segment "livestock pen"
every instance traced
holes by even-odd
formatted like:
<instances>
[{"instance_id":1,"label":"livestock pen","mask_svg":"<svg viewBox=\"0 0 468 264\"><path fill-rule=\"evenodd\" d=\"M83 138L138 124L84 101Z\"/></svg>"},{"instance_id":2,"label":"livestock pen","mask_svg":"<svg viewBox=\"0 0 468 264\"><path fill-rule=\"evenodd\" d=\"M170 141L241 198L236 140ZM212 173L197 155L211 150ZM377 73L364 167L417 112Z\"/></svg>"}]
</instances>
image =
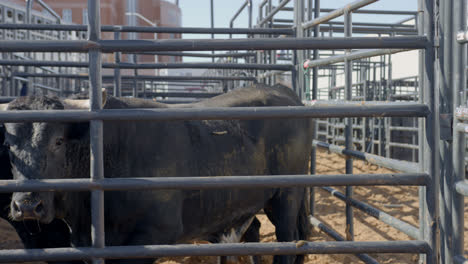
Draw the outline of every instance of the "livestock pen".
<instances>
[{"instance_id":1,"label":"livestock pen","mask_svg":"<svg viewBox=\"0 0 468 264\"><path fill-rule=\"evenodd\" d=\"M463 238L463 195L468 195L468 186L465 180L465 134L467 130L468 111L466 100L466 3L462 0L448 1L418 0L418 10L414 12L360 9L378 0L359 0L337 9L320 9L320 0L282 0L275 7L271 0L260 2L257 24L253 27L252 0L246 0L231 20L231 28L178 28L100 25L100 0L88 0L88 25L32 24L29 13L25 13L27 24L5 21L0 25L3 37L0 41L1 65L11 66L2 77L4 101L18 95L20 82L61 95L89 90L90 110L0 112L0 122L90 122L91 140L91 179L27 181L4 180L0 185L0 192L22 192L46 190L89 190L92 195L92 247L14 250L0 250L0 261L25 261L85 259L101 264L106 258L128 258L194 255L200 256L223 255L323 254L343 253L355 254L366 263L378 263L368 253L416 253L424 263L464 263ZM346 175L286 175L216 178L192 178L105 179L103 169L103 120L198 120L284 118L316 118L313 147L326 149L346 156ZM158 245L106 247L104 240L103 194L109 190L164 189L198 189L232 187L249 188L306 186L311 186L311 223L333 237L338 242L307 242L298 247L296 242L194 245ZM131 95L137 97L185 97L180 93L160 90L153 84L160 81L175 82L213 82L217 94L233 88L241 81L273 83L290 81L292 89L306 102L304 107L274 107L208 108L195 111L186 109L102 110L101 88L107 82L115 96ZM353 186L370 186L374 185L400 185L419 186L419 227L411 225L353 198ZM353 207L364 211L413 238L409 241L353 241ZM346 202L346 237L320 222L314 214L314 189L321 187ZM391 63L383 58L406 50L419 50L419 74L411 80L396 80L391 77ZM151 40L121 39L121 32L223 34L247 34L249 38ZM213 63L159 63L149 64L121 62L121 53L204 57L213 58ZM354 13L398 15L407 15L416 22L406 26L405 21L394 24L351 22ZM154 76L138 75L137 69L165 69L169 68L201 68L214 70L203 76ZM89 54L87 62L80 56L75 62L64 59L31 60L19 59L14 52L37 53ZM388 174L353 174L353 158L403 172ZM87 33L87 38L67 39L65 34L61 38L33 40L30 35L34 31ZM391 145L411 149L411 161L398 160L390 156ZM390 129L413 133L411 144L392 142ZM318 67L328 69L329 87L322 98L318 82L320 77ZM234 28L235 19L247 7L250 28ZM412 125L404 128L392 126L391 118L412 117ZM114 53L115 63L102 63L102 53ZM337 71L343 71L344 85L339 88L336 84ZM293 12L293 20L274 17L281 12ZM101 32L114 32L114 40L101 40ZM311 174L315 174L315 148L311 155ZM192 93L187 97L208 97L216 94ZM135 69L134 75L121 75L121 69ZM22 39L15 39L11 32L27 32ZM328 186L347 186L344 194ZM380 69L381 78L369 79L371 67L375 76ZM114 75L102 75L104 68L114 69ZM353 72L360 72L359 83L353 83ZM233 63L220 60L217 64L215 58L232 58ZM413 101L394 102L403 97L411 97ZM381 61L364 60L373 56L381 56ZM344 15L343 22L329 21ZM210 55L190 51L213 51ZM28 69L41 67L46 69L42 72ZM380 34L357 37L351 34ZM330 55L320 50L333 50ZM214 53L214 51L232 51L228 53ZM369 97L370 86L375 93ZM318 141L320 136L329 142ZM338 146L336 142L344 142L344 146ZM279 64L284 58L289 63ZM321 32L329 32L326 38ZM89 68L82 72L75 70Z\"/></svg>"}]
</instances>

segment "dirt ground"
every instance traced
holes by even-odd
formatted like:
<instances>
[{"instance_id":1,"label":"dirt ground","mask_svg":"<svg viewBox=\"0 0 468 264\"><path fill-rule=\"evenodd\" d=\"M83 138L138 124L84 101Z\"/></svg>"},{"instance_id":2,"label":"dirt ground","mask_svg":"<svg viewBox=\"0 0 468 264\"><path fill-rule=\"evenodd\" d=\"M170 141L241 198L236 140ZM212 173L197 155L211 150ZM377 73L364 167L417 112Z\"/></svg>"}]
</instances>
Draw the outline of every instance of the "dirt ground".
<instances>
[{"instance_id":1,"label":"dirt ground","mask_svg":"<svg viewBox=\"0 0 468 264\"><path fill-rule=\"evenodd\" d=\"M354 197L367 203L413 225L418 226L418 187L401 187L375 186L370 187L354 187ZM409 240L408 236L385 224L355 209L354 212L355 240L362 241ZM339 232L344 237L345 223L345 207L343 202L333 197L327 192L317 188L316 197L316 217ZM329 153L325 151L320 151L317 156L317 174L339 174L344 173L344 158L339 155ZM0 225L0 249L22 248L21 244L15 232L4 220ZM362 263L358 258L352 255L308 255L306 264L319 263ZM417 263L418 255L404 254L371 254L381 263ZM156 264L194 264L198 263L217 264L217 257L185 257L158 260ZM266 242L275 241L274 228L265 215L259 213L258 217L262 223L261 230L261 241ZM392 171L360 161L354 161L354 173L388 173ZM334 241L326 235L315 229L309 241ZM468 206L465 206L465 239L468 235ZM271 263L272 256L262 256L262 263ZM246 258L242 258L240 263L250 263ZM465 240L465 248L468 248L467 240ZM341 187L337 187L341 191L345 190ZM464 204L468 204L467 199Z\"/></svg>"}]
</instances>

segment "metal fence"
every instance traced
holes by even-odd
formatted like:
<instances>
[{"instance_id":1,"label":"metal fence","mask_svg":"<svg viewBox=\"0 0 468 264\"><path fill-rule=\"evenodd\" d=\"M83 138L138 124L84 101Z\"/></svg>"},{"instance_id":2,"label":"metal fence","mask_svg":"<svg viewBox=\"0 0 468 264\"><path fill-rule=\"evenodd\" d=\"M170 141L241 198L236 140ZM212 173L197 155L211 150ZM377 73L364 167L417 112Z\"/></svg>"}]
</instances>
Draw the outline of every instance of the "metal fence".
<instances>
[{"instance_id":1,"label":"metal fence","mask_svg":"<svg viewBox=\"0 0 468 264\"><path fill-rule=\"evenodd\" d=\"M88 63L47 61L22 61L3 58L0 64L34 67L89 67L89 76L63 75L40 76L54 78L89 78L90 110L0 112L0 122L42 122L63 121L76 122L89 121L91 137L91 178L35 181L2 181L0 192L51 190L89 190L92 194L92 247L37 250L0 250L0 261L17 261L91 259L100 264L106 258L124 258L192 255L315 254L348 253L355 254L366 263L377 263L368 253L417 253L428 263L463 263L463 195L468 194L464 173L465 138L467 114L465 90L466 86L466 46L455 42L455 32L465 31L465 0L447 1L418 0L418 12L409 12L359 9L377 0L359 0L336 10L320 9L320 0L282 0L274 7L272 1L265 0L260 3L257 26L247 29L223 28L180 28L100 26L100 1L88 0L89 27L78 25L64 25L0 24L2 30L64 30L88 31L88 40L0 40L0 52L66 52L89 53ZM287 118L295 117L326 118L345 118L342 125L345 147L314 141L314 146L347 155L345 175L307 175L228 177L222 179L183 177L179 178L105 179L103 171L103 120L189 120ZM346 203L346 239L314 217L312 190L311 223L340 242L309 242L298 248L295 243L252 243L246 244L129 246L105 247L104 236L103 193L108 190L121 190L179 188L201 189L217 187L278 187L303 186L321 187ZM319 73L316 66L339 62L344 62L344 85L341 95L347 102L315 101L304 107L226 108L185 109L103 110L101 106L102 69L106 67L115 69L114 95L123 95L121 69L187 67L244 70L249 70L248 75L231 77L230 81L248 80L276 83L280 74L287 70L294 90L302 97L307 92L308 81L304 74L304 67L313 67L309 99L317 100L319 95L317 80ZM418 102L391 102L374 100L360 103L353 101L353 60L396 52L402 50L419 49L419 69ZM366 153L363 140L361 151L353 150L353 126L365 124L352 119L357 117L374 118L397 117L411 117L418 121L418 163L402 161ZM354 185L420 185L420 221L419 228L404 222L352 197ZM415 239L411 241L353 242L353 207L358 209L394 227ZM158 65L129 64L120 62L120 54L124 52L181 56L246 58L247 65L216 63L173 65ZM120 40L120 32L239 34L249 34L249 38L218 40ZM367 23L352 23L352 13L399 14L416 17L417 27L397 26ZM392 174L352 174L352 157L403 172ZM343 55L334 54L327 58L319 58L320 49L345 50ZM453 114L453 137L440 120ZM101 63L101 53L115 53L116 63ZM101 31L115 32L115 40L100 40ZM274 18L279 12L293 12L294 20ZM356 37L353 33L363 34L384 32L392 36ZM227 71L221 76L206 76L197 78L216 80L227 80ZM184 51L220 51L240 51L240 52L204 54ZM16 73L17 78L30 78L40 73ZM320 36L320 32L342 32L344 36ZM231 21L248 5L251 22L251 1L246 1ZM127 78L157 80L160 76L134 76ZM325 186L347 186L345 194ZM315 174L315 147L312 156L311 174ZM280 59L291 59L292 64L277 64ZM196 78L172 78L177 81L192 81ZM467 34L460 34L459 41L465 43ZM343 15L344 22L329 21ZM381 129L384 121L371 123ZM131 94L139 96L136 84ZM315 133L317 137L319 122L315 122ZM376 49L355 52L351 49ZM362 86L369 85L364 77ZM288 50L279 55L276 50ZM302 63L310 58L307 66ZM460 106L454 116L454 108ZM364 131L359 139L366 137ZM293 1L293 7L286 6Z\"/></svg>"}]
</instances>

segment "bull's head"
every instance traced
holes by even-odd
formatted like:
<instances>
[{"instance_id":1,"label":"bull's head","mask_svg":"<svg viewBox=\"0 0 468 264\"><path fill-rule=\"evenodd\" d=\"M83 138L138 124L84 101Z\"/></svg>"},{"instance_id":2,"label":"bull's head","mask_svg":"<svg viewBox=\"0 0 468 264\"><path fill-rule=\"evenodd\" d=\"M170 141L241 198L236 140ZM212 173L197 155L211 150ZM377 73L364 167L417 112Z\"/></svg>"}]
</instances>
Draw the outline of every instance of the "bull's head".
<instances>
[{"instance_id":1,"label":"bull's head","mask_svg":"<svg viewBox=\"0 0 468 264\"><path fill-rule=\"evenodd\" d=\"M64 123L6 123L5 128L5 145L9 148L10 160L12 167L12 173L15 180L42 179L56 179L78 177L75 172L80 171L80 163L83 169L88 167L83 158L89 153L88 143L88 124ZM11 218L16 221L29 220L37 220L43 223L49 223L55 218L63 217L64 211L62 200L64 196L59 192L15 192L12 196L10 207ZM0 106L5 110L27 110L70 109L89 109L89 100L61 100L57 98L39 97L20 97L9 104Z\"/></svg>"}]
</instances>

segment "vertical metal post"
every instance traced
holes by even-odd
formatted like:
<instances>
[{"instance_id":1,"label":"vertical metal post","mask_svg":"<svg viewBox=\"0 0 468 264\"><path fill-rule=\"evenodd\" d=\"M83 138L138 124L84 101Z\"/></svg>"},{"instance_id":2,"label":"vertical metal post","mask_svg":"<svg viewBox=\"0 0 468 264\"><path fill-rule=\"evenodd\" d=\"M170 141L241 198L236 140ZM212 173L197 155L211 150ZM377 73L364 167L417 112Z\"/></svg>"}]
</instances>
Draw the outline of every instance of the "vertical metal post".
<instances>
[{"instance_id":1,"label":"vertical metal post","mask_svg":"<svg viewBox=\"0 0 468 264\"><path fill-rule=\"evenodd\" d=\"M390 101L392 97L391 96L393 93L392 88L392 69L391 54L389 54L388 57L387 81L386 86L386 101ZM386 140L385 149L386 157L389 158L391 157L390 152L391 152L391 148L390 144L391 140L391 133L390 126L391 128L392 118L388 117L384 119L386 120L385 133ZM394 36L394 34L390 34L390 36Z\"/></svg>"},{"instance_id":2,"label":"vertical metal post","mask_svg":"<svg viewBox=\"0 0 468 264\"><path fill-rule=\"evenodd\" d=\"M419 223L420 239L425 239L424 236L426 228L426 217L427 210L425 200L426 187L421 185L418 189L419 193ZM419 147L418 154L418 161L420 165L421 170L423 171L426 163L425 158L427 154L424 150L425 145L424 142L424 119L420 118L418 120L418 143ZM424 51L419 49L418 68L418 86L419 94L418 99L419 103L424 103L424 94L425 90L423 85L424 65ZM423 0L418 0L418 20L417 18L418 26L418 35L424 35L424 12L423 14L424 5ZM426 258L426 254L420 254L418 263L421 264L425 263Z\"/></svg>"},{"instance_id":3,"label":"vertical metal post","mask_svg":"<svg viewBox=\"0 0 468 264\"><path fill-rule=\"evenodd\" d=\"M352 61L347 59L345 61L345 100L350 101L352 100ZM346 206L346 236L347 240L354 240L353 212L353 208L347 201ZM346 118L345 135L345 149L353 149L352 119L352 118ZM344 25L345 37L351 37L352 33L352 15L349 10L345 10L344 17ZM346 162L346 174L353 174L353 160L349 157L347 157ZM346 197L351 199L353 192L353 186L346 186ZM345 54L349 54L352 50L347 49Z\"/></svg>"},{"instance_id":4,"label":"vertical metal post","mask_svg":"<svg viewBox=\"0 0 468 264\"><path fill-rule=\"evenodd\" d=\"M439 198L440 222L440 239L441 244L440 261L443 263L453 263L452 248L452 205L453 177L453 170L452 155L453 149L452 140L442 138L439 140L440 160L440 192L438 192ZM440 45L437 54L438 59L439 85L440 92L436 96L438 95L440 99L439 109L441 114L449 114L453 113L453 98L452 93L453 89L452 82L453 77L452 72L452 60L453 56L452 51L454 37L452 19L452 11L453 0L440 1L440 9L441 19L438 20L437 28L439 29Z\"/></svg>"},{"instance_id":5,"label":"vertical metal post","mask_svg":"<svg viewBox=\"0 0 468 264\"><path fill-rule=\"evenodd\" d=\"M265 54L269 60L269 61L266 62L269 64L273 64L273 50L267 50L269 51L264 51ZM272 12L273 8L272 0L268 0L267 5L267 10L266 8L267 13L266 14L267 16ZM268 85L273 85L273 76L269 75L266 80ZM273 21L273 17L275 16L272 16L270 20L266 23L268 28L272 28Z\"/></svg>"},{"instance_id":6,"label":"vertical metal post","mask_svg":"<svg viewBox=\"0 0 468 264\"><path fill-rule=\"evenodd\" d=\"M337 144L335 134L336 136L336 131L335 126L337 119L335 118L331 118L327 119L329 120L331 131L331 143L333 144ZM332 67L330 77L331 78L330 83L329 89L333 87L336 87L336 67ZM336 94L334 91L328 90L330 99L336 99ZM333 37L333 30L331 29L328 34L329 34L329 37ZM332 56L335 55L335 50L332 50Z\"/></svg>"},{"instance_id":7,"label":"vertical metal post","mask_svg":"<svg viewBox=\"0 0 468 264\"><path fill-rule=\"evenodd\" d=\"M367 99L367 73L367 69L368 65L366 63L365 65L361 65L360 70L360 81L362 82L361 89L361 95L364 101L368 100ZM366 145L367 127L367 118L361 118L361 151L366 153L367 149Z\"/></svg>"},{"instance_id":8,"label":"vertical metal post","mask_svg":"<svg viewBox=\"0 0 468 264\"><path fill-rule=\"evenodd\" d=\"M416 153L419 153L420 150L413 149L412 152L412 161L415 162L420 162L416 157ZM417 140L416 140L419 134L413 133L412 134L412 144L414 145L418 145ZM416 94L416 91L418 91L418 77L414 77L414 85L413 90ZM418 127L419 118L412 118L412 126L414 127Z\"/></svg>"},{"instance_id":9,"label":"vertical metal post","mask_svg":"<svg viewBox=\"0 0 468 264\"><path fill-rule=\"evenodd\" d=\"M114 89L113 93L115 97L121 97L121 71L120 67L118 67L114 69ZM115 62L116 64L120 64L121 60L121 52L115 52ZM121 33L120 31L116 31L115 33L114 31L114 39L116 40L120 40L121 38Z\"/></svg>"},{"instance_id":10,"label":"vertical metal post","mask_svg":"<svg viewBox=\"0 0 468 264\"><path fill-rule=\"evenodd\" d=\"M28 85L28 87L26 96L27 95L33 95L37 94L35 92L35 87L34 83L35 85L34 78L32 77L28 77L27 87ZM14 96L18 95L14 93L13 96Z\"/></svg>"},{"instance_id":11,"label":"vertical metal post","mask_svg":"<svg viewBox=\"0 0 468 264\"><path fill-rule=\"evenodd\" d=\"M312 89L311 100L317 100L318 88L318 67L313 67L312 72ZM311 161L310 174L312 175L316 173L316 148L312 146L310 157ZM315 203L315 188L310 186L310 209L311 215L314 215ZM314 0L314 18L318 18L320 15L320 0ZM313 131L312 137L314 140L317 139L318 128L318 124L315 119L312 124L313 128L312 133ZM312 20L312 0L308 0L308 5L307 9L308 13L308 21ZM320 25L314 26L313 35L314 38L318 38L320 33ZM313 59L316 60L319 58L319 52L316 48L313 51Z\"/></svg>"},{"instance_id":12,"label":"vertical metal post","mask_svg":"<svg viewBox=\"0 0 468 264\"><path fill-rule=\"evenodd\" d=\"M377 75L377 71L376 67L377 67L375 62L373 62L372 65L372 72L373 70L372 77L372 91L371 95L369 99L371 100L375 100L376 96ZM371 142L372 146L371 149L371 153L373 153L375 154L379 152L379 148L378 147L376 151L376 145L374 142L376 129L375 127L377 119L373 117L371 119L371 137L372 135Z\"/></svg>"},{"instance_id":13,"label":"vertical metal post","mask_svg":"<svg viewBox=\"0 0 468 264\"><path fill-rule=\"evenodd\" d=\"M26 15L25 22L28 24L32 24L32 8L34 1L35 0L27 0L26 3ZM31 37L31 32L30 30L26 30L26 40L32 40ZM32 67L25 67L25 72L30 72L30 71ZM27 57L33 58L31 56L31 52L27 52L29 53L26 53ZM15 34L14 40L15 38L16 40L16 32ZM16 19L16 17L13 18ZM5 35L4 36L5 38Z\"/></svg>"},{"instance_id":14,"label":"vertical metal post","mask_svg":"<svg viewBox=\"0 0 468 264\"><path fill-rule=\"evenodd\" d=\"M424 149L423 159L426 161L422 170L429 174L431 178L427 185L424 202L427 211L424 214L426 229L424 232L424 238L428 243L431 248L431 252L427 254L426 263L431 264L438 263L438 259L440 246L439 235L439 210L438 206L439 178L440 174L439 167L439 140L440 136L439 123L439 110L438 91L435 85L434 65L436 61L434 43L434 26L435 28L434 17L439 17L434 11L434 0L423 0L424 24L424 32L429 41L428 45L424 51L424 64L422 80L422 86L425 91L423 93L423 102L430 108L430 114L425 118L423 136Z\"/></svg>"},{"instance_id":15,"label":"vertical metal post","mask_svg":"<svg viewBox=\"0 0 468 264\"><path fill-rule=\"evenodd\" d=\"M453 178L450 190L452 194L452 218L453 236L452 257L464 254L464 196L455 191L453 183L465 180L465 154L466 138L464 133L459 132L454 129L453 144ZM466 104L466 73L465 68L467 64L467 55L466 44L460 44L453 40L453 95L454 110L458 106ZM454 1L453 8L453 30L452 41L458 31L466 31L466 2L463 0L458 1ZM453 128L457 126L458 120L454 118Z\"/></svg>"},{"instance_id":16,"label":"vertical metal post","mask_svg":"<svg viewBox=\"0 0 468 264\"><path fill-rule=\"evenodd\" d=\"M103 121L99 120L94 120L90 122L90 172L91 180L99 180L104 178L103 157ZM101 248L105 247L104 220L104 192L100 190L91 191L91 229L92 247ZM100 49L94 49L89 51L89 69L90 91L90 111L95 111L102 108L102 97L101 84L102 80L101 67L102 66L101 53ZM88 0L88 39L91 41L99 41L101 33L100 14L100 0ZM93 259L94 264L106 262L102 259Z\"/></svg>"},{"instance_id":17,"label":"vertical metal post","mask_svg":"<svg viewBox=\"0 0 468 264\"><path fill-rule=\"evenodd\" d=\"M7 91L9 86L8 84L8 80L6 72L5 72L3 76L2 77L2 88L1 95L3 96L7 96ZM13 82L13 79L11 79L10 82Z\"/></svg>"},{"instance_id":18,"label":"vertical metal post","mask_svg":"<svg viewBox=\"0 0 468 264\"><path fill-rule=\"evenodd\" d=\"M383 83L385 78L385 73L386 57L383 55L379 57L381 58L379 72L380 72L380 76L379 83L377 91L377 95L378 100L382 101L386 99L383 97L384 91L384 87ZM385 125L384 118L380 117L379 119L378 117L378 127L379 151L379 155L383 156L384 154L385 156L385 146L386 142L385 141L385 129L384 131ZM379 36L381 36L380 33Z\"/></svg>"},{"instance_id":19,"label":"vertical metal post","mask_svg":"<svg viewBox=\"0 0 468 264\"><path fill-rule=\"evenodd\" d=\"M253 2L252 0L248 0L248 27L251 28L252 28L253 24L252 25L253 17Z\"/></svg>"},{"instance_id":20,"label":"vertical metal post","mask_svg":"<svg viewBox=\"0 0 468 264\"><path fill-rule=\"evenodd\" d=\"M304 77L302 73L303 72L302 67L303 67L302 63L304 60L304 50L296 50L295 53L294 60L293 65L294 64L297 72L296 73L296 92L302 101L304 88L305 87L304 82ZM294 22L296 29L296 33L295 37L300 38L304 36L303 31L302 24L304 20L304 0L294 0Z\"/></svg>"},{"instance_id":21,"label":"vertical metal post","mask_svg":"<svg viewBox=\"0 0 468 264\"><path fill-rule=\"evenodd\" d=\"M134 70L133 87L133 96L134 98L138 98L139 97L138 90L138 78L137 80L138 73L138 69L135 68ZM133 61L136 66L137 63L137 56L135 53L133 56Z\"/></svg>"},{"instance_id":22,"label":"vertical metal post","mask_svg":"<svg viewBox=\"0 0 468 264\"><path fill-rule=\"evenodd\" d=\"M210 14L211 24L211 28L214 28L214 5L213 0L210 0ZM213 56L212 60L213 64L215 62L215 58ZM214 39L214 34L211 34L211 38ZM214 51L212 51L212 54L214 54Z\"/></svg>"},{"instance_id":23,"label":"vertical metal post","mask_svg":"<svg viewBox=\"0 0 468 264\"><path fill-rule=\"evenodd\" d=\"M27 0L26 3L26 16L25 20L26 24L32 24L32 8L34 1L35 0ZM31 34L30 30L27 30L26 33L26 38L27 40L31 40Z\"/></svg>"},{"instance_id":24,"label":"vertical metal post","mask_svg":"<svg viewBox=\"0 0 468 264\"><path fill-rule=\"evenodd\" d=\"M263 6L261 5L259 5L258 10L257 23L256 27L259 27L258 22L262 20L263 16ZM261 63L262 61L262 56L259 50L256 51L255 63ZM263 71L257 70L255 72L255 76L259 76L262 72ZM252 35L253 38L257 38L257 36L256 35ZM261 27L263 27L262 25Z\"/></svg>"}]
</instances>

